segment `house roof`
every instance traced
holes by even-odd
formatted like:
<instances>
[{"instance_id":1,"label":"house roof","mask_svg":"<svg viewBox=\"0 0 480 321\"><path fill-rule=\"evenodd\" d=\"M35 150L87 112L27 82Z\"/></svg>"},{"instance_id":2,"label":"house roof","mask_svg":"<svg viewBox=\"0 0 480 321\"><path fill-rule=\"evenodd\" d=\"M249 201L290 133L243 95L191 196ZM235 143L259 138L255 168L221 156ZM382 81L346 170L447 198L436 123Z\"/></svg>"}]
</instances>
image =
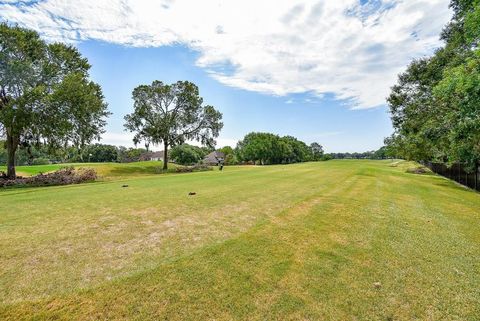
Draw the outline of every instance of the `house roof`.
<instances>
[{"instance_id":1,"label":"house roof","mask_svg":"<svg viewBox=\"0 0 480 321\"><path fill-rule=\"evenodd\" d=\"M143 153L140 157L141 160L148 160L152 158L163 158L163 151L152 152L150 151L148 152Z\"/></svg>"},{"instance_id":2,"label":"house roof","mask_svg":"<svg viewBox=\"0 0 480 321\"><path fill-rule=\"evenodd\" d=\"M150 155L150 157L163 157L164 151L159 151L155 152L152 152Z\"/></svg>"},{"instance_id":3,"label":"house roof","mask_svg":"<svg viewBox=\"0 0 480 321\"><path fill-rule=\"evenodd\" d=\"M204 161L207 162L214 163L218 162L219 159L223 159L225 158L225 154L219 151L214 151L204 157Z\"/></svg>"}]
</instances>

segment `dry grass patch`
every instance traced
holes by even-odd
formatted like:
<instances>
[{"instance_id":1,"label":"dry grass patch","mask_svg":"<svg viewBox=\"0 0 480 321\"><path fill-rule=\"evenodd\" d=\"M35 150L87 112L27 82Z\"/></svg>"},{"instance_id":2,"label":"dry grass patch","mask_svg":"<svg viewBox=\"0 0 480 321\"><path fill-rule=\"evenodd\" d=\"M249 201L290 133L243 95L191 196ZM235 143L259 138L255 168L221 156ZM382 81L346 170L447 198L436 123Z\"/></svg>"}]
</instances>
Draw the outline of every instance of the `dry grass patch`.
<instances>
[{"instance_id":1,"label":"dry grass patch","mask_svg":"<svg viewBox=\"0 0 480 321\"><path fill-rule=\"evenodd\" d=\"M120 189L121 181L38 190L34 193L1 193L0 240L0 285L2 289L0 317L9 320L27 319L204 320L473 320L480 314L480 226L480 196L432 175L426 176L406 174L404 168L389 166L390 162L364 161L333 161L318 163L262 167L227 167L224 172L214 172L130 179L128 189ZM188 191L196 191L197 195L189 198Z\"/></svg>"}]
</instances>

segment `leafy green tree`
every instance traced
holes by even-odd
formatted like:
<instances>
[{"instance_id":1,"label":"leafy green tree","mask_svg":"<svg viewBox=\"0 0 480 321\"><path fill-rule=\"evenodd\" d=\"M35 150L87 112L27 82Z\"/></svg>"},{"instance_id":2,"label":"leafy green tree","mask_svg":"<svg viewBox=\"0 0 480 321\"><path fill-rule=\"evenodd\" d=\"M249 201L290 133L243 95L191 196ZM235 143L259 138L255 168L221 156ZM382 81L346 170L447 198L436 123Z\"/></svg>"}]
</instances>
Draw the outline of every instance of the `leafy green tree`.
<instances>
[{"instance_id":1,"label":"leafy green tree","mask_svg":"<svg viewBox=\"0 0 480 321\"><path fill-rule=\"evenodd\" d=\"M252 161L263 165L266 164L283 164L307 161L311 159L312 156L310 148L303 142L291 136L280 137L270 133L250 133L245 136L243 140L239 141L236 148L236 154L239 160L245 162Z\"/></svg>"},{"instance_id":2,"label":"leafy green tree","mask_svg":"<svg viewBox=\"0 0 480 321\"><path fill-rule=\"evenodd\" d=\"M205 156L204 151L200 147L194 146L187 144L182 144L176 146L172 148L169 156L179 164L184 165L191 165L197 163Z\"/></svg>"},{"instance_id":3,"label":"leafy green tree","mask_svg":"<svg viewBox=\"0 0 480 321\"><path fill-rule=\"evenodd\" d=\"M480 158L478 143L479 84L478 80L479 70L478 66L480 37L480 0L454 0L450 2L454 13L452 20L444 29L441 36L445 42L445 46L436 51L434 56L413 61L405 72L401 74L388 99L395 133L385 141L389 154L408 159L451 163L458 162L466 164L468 169L473 169Z\"/></svg>"},{"instance_id":4,"label":"leafy green tree","mask_svg":"<svg viewBox=\"0 0 480 321\"><path fill-rule=\"evenodd\" d=\"M225 155L224 164L227 165L233 165L238 164L238 160L236 156L235 152L233 148L229 146L225 146L219 149L219 151L223 153Z\"/></svg>"},{"instance_id":5,"label":"leafy green tree","mask_svg":"<svg viewBox=\"0 0 480 321\"><path fill-rule=\"evenodd\" d=\"M12 178L16 177L15 168L15 154L19 147L37 144L41 141L52 148L70 145L81 147L94 139L100 138L105 122L104 118L109 114L99 85L88 80L89 63L74 47L59 43L46 44L35 31L0 23L0 136L6 137L7 161L7 175Z\"/></svg>"},{"instance_id":6,"label":"leafy green tree","mask_svg":"<svg viewBox=\"0 0 480 321\"><path fill-rule=\"evenodd\" d=\"M302 162L306 161L311 160L311 151L309 147L303 142L294 137L290 136L285 136L280 139L287 144L291 152L289 152L287 147L282 158L284 162L289 163Z\"/></svg>"},{"instance_id":7,"label":"leafy green tree","mask_svg":"<svg viewBox=\"0 0 480 321\"><path fill-rule=\"evenodd\" d=\"M179 81L170 85L155 80L151 85L140 85L133 90L134 112L126 116L125 129L135 133L134 140L135 145L143 140L153 144L164 144L164 161L163 168L167 170L168 158L168 147L182 144L188 140L198 140L204 145L215 146L214 138L218 137L219 133L223 126L222 120L222 114L209 105L203 106L203 100L199 95L198 87L193 83L186 81Z\"/></svg>"},{"instance_id":8,"label":"leafy green tree","mask_svg":"<svg viewBox=\"0 0 480 321\"><path fill-rule=\"evenodd\" d=\"M315 142L311 144L310 145L310 149L313 161L317 161L321 160L324 154L323 146L316 142Z\"/></svg>"},{"instance_id":9,"label":"leafy green tree","mask_svg":"<svg viewBox=\"0 0 480 321\"><path fill-rule=\"evenodd\" d=\"M449 162L464 162L469 170L473 170L480 159L480 50L476 50L473 56L467 59L465 63L459 66L447 69L442 80L434 89L434 94L441 109L446 111L443 120L443 128L450 127L446 134L448 158Z\"/></svg>"},{"instance_id":10,"label":"leafy green tree","mask_svg":"<svg viewBox=\"0 0 480 321\"><path fill-rule=\"evenodd\" d=\"M146 149L142 148L127 148L123 146L119 146L117 150L117 161L123 163L135 162L140 161L141 157L148 152Z\"/></svg>"},{"instance_id":11,"label":"leafy green tree","mask_svg":"<svg viewBox=\"0 0 480 321\"><path fill-rule=\"evenodd\" d=\"M89 145L85 147L82 151L82 160L90 162L117 162L118 158L118 149L116 146L103 144L92 144L94 145Z\"/></svg>"},{"instance_id":12,"label":"leafy green tree","mask_svg":"<svg viewBox=\"0 0 480 321\"><path fill-rule=\"evenodd\" d=\"M237 153L241 161L251 161L262 164L262 165L270 163L275 159L275 150L274 141L280 138L276 135L268 133L254 133L254 132L246 135L243 140L239 141L237 144Z\"/></svg>"}]
</instances>

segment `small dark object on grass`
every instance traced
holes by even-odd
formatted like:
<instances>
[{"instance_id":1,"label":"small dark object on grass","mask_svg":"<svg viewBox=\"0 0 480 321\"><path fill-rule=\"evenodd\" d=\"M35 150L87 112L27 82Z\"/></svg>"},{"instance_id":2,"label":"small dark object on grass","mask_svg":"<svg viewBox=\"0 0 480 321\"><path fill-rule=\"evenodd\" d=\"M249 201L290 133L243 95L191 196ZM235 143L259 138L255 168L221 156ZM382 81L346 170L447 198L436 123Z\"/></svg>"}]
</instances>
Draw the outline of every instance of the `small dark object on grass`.
<instances>
[{"instance_id":1,"label":"small dark object on grass","mask_svg":"<svg viewBox=\"0 0 480 321\"><path fill-rule=\"evenodd\" d=\"M129 185L125 185L127 184L120 186L123 188L129 187Z\"/></svg>"},{"instance_id":2,"label":"small dark object on grass","mask_svg":"<svg viewBox=\"0 0 480 321\"><path fill-rule=\"evenodd\" d=\"M187 195L191 196L196 195L196 192L189 192L189 194Z\"/></svg>"}]
</instances>

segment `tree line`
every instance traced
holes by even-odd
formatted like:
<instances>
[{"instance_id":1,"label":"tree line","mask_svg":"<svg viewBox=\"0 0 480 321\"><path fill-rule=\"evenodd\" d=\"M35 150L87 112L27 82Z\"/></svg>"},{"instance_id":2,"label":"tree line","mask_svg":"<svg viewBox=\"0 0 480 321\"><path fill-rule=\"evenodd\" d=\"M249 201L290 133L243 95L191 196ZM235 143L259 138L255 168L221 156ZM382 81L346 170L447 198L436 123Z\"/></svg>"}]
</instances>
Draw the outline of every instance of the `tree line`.
<instances>
[{"instance_id":1,"label":"tree line","mask_svg":"<svg viewBox=\"0 0 480 321\"><path fill-rule=\"evenodd\" d=\"M440 36L444 43L432 56L413 60L405 71L399 75L397 84L393 86L388 99L394 131L393 135L384 141L392 153L398 157L418 161L431 161L449 164L462 163L468 171L474 171L480 160L480 0L454 0L449 4L454 13L452 19L444 28Z\"/></svg>"},{"instance_id":2,"label":"tree line","mask_svg":"<svg viewBox=\"0 0 480 321\"><path fill-rule=\"evenodd\" d=\"M317 143L313 143L309 145L292 136L281 136L270 133L253 132L246 135L237 145L235 151L235 155L239 162L250 162L263 165L270 164L285 164L309 161L315 161L320 160L323 155L323 147Z\"/></svg>"}]
</instances>

